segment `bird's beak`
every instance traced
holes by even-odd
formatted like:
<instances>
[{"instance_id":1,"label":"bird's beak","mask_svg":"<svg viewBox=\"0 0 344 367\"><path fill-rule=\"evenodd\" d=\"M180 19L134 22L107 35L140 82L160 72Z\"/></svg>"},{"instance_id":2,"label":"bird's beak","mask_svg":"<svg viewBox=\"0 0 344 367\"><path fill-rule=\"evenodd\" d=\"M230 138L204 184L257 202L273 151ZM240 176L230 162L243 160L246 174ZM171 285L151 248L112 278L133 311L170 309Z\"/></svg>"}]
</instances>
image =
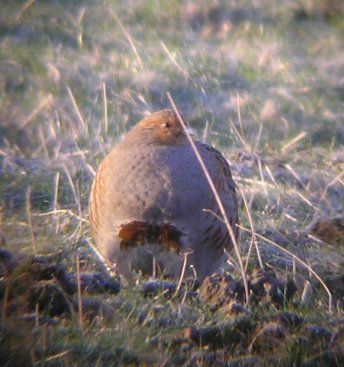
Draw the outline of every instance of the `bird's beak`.
<instances>
[{"instance_id":1,"label":"bird's beak","mask_svg":"<svg viewBox=\"0 0 344 367\"><path fill-rule=\"evenodd\" d=\"M197 137L197 133L196 130L190 127L187 127L186 131L187 131L186 133L190 135L190 136L194 138L195 137Z\"/></svg>"},{"instance_id":2,"label":"bird's beak","mask_svg":"<svg viewBox=\"0 0 344 367\"><path fill-rule=\"evenodd\" d=\"M193 139L196 135L196 131L193 129L187 126L186 129L182 128L180 130L177 134L176 136L178 137L181 136L185 136L190 135Z\"/></svg>"}]
</instances>

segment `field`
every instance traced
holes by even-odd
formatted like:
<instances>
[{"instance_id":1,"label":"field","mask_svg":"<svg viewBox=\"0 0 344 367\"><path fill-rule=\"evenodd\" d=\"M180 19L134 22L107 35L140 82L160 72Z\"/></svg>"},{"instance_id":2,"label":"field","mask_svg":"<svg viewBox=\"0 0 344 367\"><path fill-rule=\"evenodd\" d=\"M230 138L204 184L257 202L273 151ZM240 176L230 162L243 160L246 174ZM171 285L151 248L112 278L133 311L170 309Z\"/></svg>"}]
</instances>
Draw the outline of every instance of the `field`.
<instances>
[{"instance_id":1,"label":"field","mask_svg":"<svg viewBox=\"0 0 344 367\"><path fill-rule=\"evenodd\" d=\"M147 0L68 1L2 0L0 17L0 365L7 366L152 366L344 366L344 6L340 0L317 0L169 1ZM136 284L129 287L107 274L92 247L87 208L91 183L99 163L126 131L150 112L171 107L168 93L198 137L220 150L230 163L237 186L240 205L240 251L250 292L249 302L245 299L243 283L234 253L228 263L228 273L207 279L201 287L159 280L152 282L138 275Z\"/></svg>"}]
</instances>

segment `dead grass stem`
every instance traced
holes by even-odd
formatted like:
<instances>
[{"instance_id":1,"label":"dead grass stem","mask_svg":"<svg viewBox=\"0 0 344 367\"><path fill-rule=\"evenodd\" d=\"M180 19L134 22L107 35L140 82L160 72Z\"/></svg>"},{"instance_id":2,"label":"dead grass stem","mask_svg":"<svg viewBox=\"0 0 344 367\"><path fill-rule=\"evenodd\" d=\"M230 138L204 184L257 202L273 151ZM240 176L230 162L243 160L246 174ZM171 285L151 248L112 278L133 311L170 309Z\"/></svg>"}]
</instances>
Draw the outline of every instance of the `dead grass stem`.
<instances>
[{"instance_id":1,"label":"dead grass stem","mask_svg":"<svg viewBox=\"0 0 344 367\"><path fill-rule=\"evenodd\" d=\"M275 242L255 232L255 236L265 241L278 249L284 253L288 255L294 260L309 271L319 282L323 287L328 295L328 310L329 314L332 314L333 312L332 297L333 299L332 294L321 277L315 272L311 266L299 258L299 257L283 247L279 245ZM246 232L251 233L251 229L246 228L240 225L239 226L242 230Z\"/></svg>"},{"instance_id":2,"label":"dead grass stem","mask_svg":"<svg viewBox=\"0 0 344 367\"><path fill-rule=\"evenodd\" d=\"M244 193L242 189L240 189L240 193L243 199L246 212L249 220L250 226L252 232L251 235L251 239L246 261L245 268L245 272L247 272L248 267L250 259L253 246L254 245L256 249L258 259L260 267L263 271L264 265L261 256L258 244L256 237L254 233L255 233L252 217L248 207L247 201Z\"/></svg>"},{"instance_id":3,"label":"dead grass stem","mask_svg":"<svg viewBox=\"0 0 344 367\"><path fill-rule=\"evenodd\" d=\"M71 89L68 85L67 88L68 94L70 98L75 112L79 122L79 125L81 125L81 130L84 130L82 131L87 132L87 125L81 113Z\"/></svg>"},{"instance_id":4,"label":"dead grass stem","mask_svg":"<svg viewBox=\"0 0 344 367\"><path fill-rule=\"evenodd\" d=\"M37 253L37 249L35 237L33 227L32 221L31 204L31 186L29 185L26 191L26 209L28 222L30 230L31 242L34 255L35 254Z\"/></svg>"},{"instance_id":5,"label":"dead grass stem","mask_svg":"<svg viewBox=\"0 0 344 367\"><path fill-rule=\"evenodd\" d=\"M78 302L78 306L79 324L81 329L83 329L83 311L82 292L81 287L80 268L80 261L79 254L77 254L76 259L76 264L77 282L77 286Z\"/></svg>"},{"instance_id":6,"label":"dead grass stem","mask_svg":"<svg viewBox=\"0 0 344 367\"><path fill-rule=\"evenodd\" d=\"M103 128L104 135L106 135L108 131L108 109L107 104L108 104L107 100L107 96L106 85L104 81L102 84L103 97L103 101L104 117L104 130Z\"/></svg>"},{"instance_id":7,"label":"dead grass stem","mask_svg":"<svg viewBox=\"0 0 344 367\"><path fill-rule=\"evenodd\" d=\"M143 70L143 63L138 51L136 47L133 39L130 33L123 24L119 17L118 16L112 8L110 12L116 22L119 26L121 30L124 34L128 41L131 47L131 48L135 55L140 69Z\"/></svg>"},{"instance_id":8,"label":"dead grass stem","mask_svg":"<svg viewBox=\"0 0 344 367\"><path fill-rule=\"evenodd\" d=\"M168 57L169 59L176 68L184 77L189 78L189 76L188 72L184 69L177 63L176 59L171 53L164 42L162 41L160 41L162 48Z\"/></svg>"}]
</instances>

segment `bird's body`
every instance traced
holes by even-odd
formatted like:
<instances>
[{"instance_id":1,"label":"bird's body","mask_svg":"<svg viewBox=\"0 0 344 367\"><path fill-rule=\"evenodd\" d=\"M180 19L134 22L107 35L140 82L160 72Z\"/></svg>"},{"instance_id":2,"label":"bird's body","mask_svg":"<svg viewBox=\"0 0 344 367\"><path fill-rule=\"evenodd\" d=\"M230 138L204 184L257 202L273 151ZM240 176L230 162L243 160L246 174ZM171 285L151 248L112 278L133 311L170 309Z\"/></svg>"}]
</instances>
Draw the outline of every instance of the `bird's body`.
<instances>
[{"instance_id":1,"label":"bird's body","mask_svg":"<svg viewBox=\"0 0 344 367\"><path fill-rule=\"evenodd\" d=\"M152 273L154 263L165 275L177 278L180 274L183 263L183 252L191 251L188 257L188 266L193 265L197 277L201 279L219 269L225 259L224 249L231 250L232 242L204 173L177 117L173 112L165 110L153 114L137 124L109 154L100 165L93 184L90 202L90 220L95 240L100 251L107 260L115 264L121 274L128 278L131 269L141 270L145 273ZM218 191L234 232L238 234L235 225L238 219L236 194L228 163L218 151L205 144L194 142Z\"/></svg>"}]
</instances>

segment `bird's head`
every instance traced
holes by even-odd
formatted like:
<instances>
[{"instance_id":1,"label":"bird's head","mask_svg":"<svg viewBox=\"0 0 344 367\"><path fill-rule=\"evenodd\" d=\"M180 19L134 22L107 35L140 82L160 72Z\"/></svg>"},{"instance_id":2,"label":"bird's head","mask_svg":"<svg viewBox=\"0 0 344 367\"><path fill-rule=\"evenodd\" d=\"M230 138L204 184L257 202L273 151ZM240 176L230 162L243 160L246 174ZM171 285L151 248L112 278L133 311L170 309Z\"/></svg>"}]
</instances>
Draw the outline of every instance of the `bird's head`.
<instances>
[{"instance_id":1,"label":"bird's head","mask_svg":"<svg viewBox=\"0 0 344 367\"><path fill-rule=\"evenodd\" d=\"M145 137L146 141L161 145L165 145L178 146L183 144L187 142L187 137L183 127L176 113L170 110L165 110L155 112L150 115L139 122L134 128L136 133L140 133Z\"/></svg>"}]
</instances>

